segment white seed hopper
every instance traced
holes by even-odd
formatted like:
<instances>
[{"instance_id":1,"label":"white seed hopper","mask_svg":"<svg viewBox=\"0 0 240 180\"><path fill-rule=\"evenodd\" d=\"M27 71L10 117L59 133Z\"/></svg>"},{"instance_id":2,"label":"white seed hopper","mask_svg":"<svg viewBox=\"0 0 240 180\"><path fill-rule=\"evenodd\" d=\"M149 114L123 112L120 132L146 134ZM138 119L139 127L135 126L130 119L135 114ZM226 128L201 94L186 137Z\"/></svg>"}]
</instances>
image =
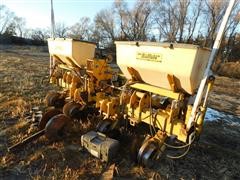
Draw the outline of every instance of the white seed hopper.
<instances>
[{"instance_id":1,"label":"white seed hopper","mask_svg":"<svg viewBox=\"0 0 240 180\"><path fill-rule=\"evenodd\" d=\"M117 63L122 71L126 77L130 79L131 75L128 70L128 66L134 69L144 82L155 86L171 90L171 87L167 77L169 75L174 75L174 80L179 90L191 94L193 94L197 89L203 76L209 57L211 51L207 48L202 48L196 45L180 44L161 43L143 42L115 41L116 46L117 56Z\"/></svg>"},{"instance_id":2,"label":"white seed hopper","mask_svg":"<svg viewBox=\"0 0 240 180\"><path fill-rule=\"evenodd\" d=\"M51 39L53 38L49 39L48 38L48 43L49 51L50 55L57 59L61 60L64 63L71 66L76 66L81 67L86 65L87 61L87 59L91 59L94 58L96 44L88 42L71 39L59 38Z\"/></svg>"}]
</instances>

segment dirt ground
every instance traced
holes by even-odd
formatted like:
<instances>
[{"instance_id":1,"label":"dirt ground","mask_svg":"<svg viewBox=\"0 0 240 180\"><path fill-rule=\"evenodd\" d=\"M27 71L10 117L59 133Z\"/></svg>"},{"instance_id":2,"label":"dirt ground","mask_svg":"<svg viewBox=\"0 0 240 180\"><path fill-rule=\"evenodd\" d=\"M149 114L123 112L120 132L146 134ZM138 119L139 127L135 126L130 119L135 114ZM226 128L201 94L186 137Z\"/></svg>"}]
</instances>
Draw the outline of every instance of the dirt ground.
<instances>
[{"instance_id":1,"label":"dirt ground","mask_svg":"<svg viewBox=\"0 0 240 180\"><path fill-rule=\"evenodd\" d=\"M37 47L26 46L22 47L0 46L0 158L0 179L98 179L102 177L112 163L104 163L85 152L80 145L80 140L81 134L93 128L89 120L82 125L78 122L74 123L70 132L61 140L54 142L47 140L44 136L33 142L27 145L16 153L8 153L6 148L34 132L36 128L27 118L28 114L32 107L38 106L41 110L45 110L43 100L48 90L58 88L48 83L48 55L46 47ZM206 121L204 125L204 130L200 139L197 143L193 144L188 155L181 159L173 160L163 156L159 162L152 169L140 167L130 160L128 145L130 145L132 141L126 140L125 148L121 148L119 153L114 160L115 166L114 179L240 179L240 107L240 80L223 77L216 77L215 84L209 100L209 106L222 112L229 113L235 120L235 124L225 120L228 115L221 119L217 118L212 121Z\"/></svg>"},{"instance_id":2,"label":"dirt ground","mask_svg":"<svg viewBox=\"0 0 240 180\"><path fill-rule=\"evenodd\" d=\"M240 117L240 79L228 78L229 77L218 76L215 81L214 83L214 87L212 91L209 99L209 106L220 111L226 112L227 113L234 114Z\"/></svg>"}]
</instances>

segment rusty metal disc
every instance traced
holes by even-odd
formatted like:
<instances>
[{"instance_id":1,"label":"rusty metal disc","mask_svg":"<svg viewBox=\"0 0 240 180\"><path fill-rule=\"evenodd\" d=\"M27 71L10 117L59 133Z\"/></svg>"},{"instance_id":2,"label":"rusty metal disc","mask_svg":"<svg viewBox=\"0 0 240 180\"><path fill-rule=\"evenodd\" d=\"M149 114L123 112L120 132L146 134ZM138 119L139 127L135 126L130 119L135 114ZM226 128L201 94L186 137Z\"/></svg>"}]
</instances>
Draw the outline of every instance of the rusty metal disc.
<instances>
[{"instance_id":1,"label":"rusty metal disc","mask_svg":"<svg viewBox=\"0 0 240 180\"><path fill-rule=\"evenodd\" d=\"M45 130L45 134L47 138L52 140L53 139L59 138L61 135L63 129L66 125L69 121L70 123L70 118L63 114L59 114L55 116L50 119L46 125Z\"/></svg>"},{"instance_id":2,"label":"rusty metal disc","mask_svg":"<svg viewBox=\"0 0 240 180\"><path fill-rule=\"evenodd\" d=\"M147 167L151 168L154 164L155 160L156 162L155 155L156 157L158 147L156 143L150 139L149 139L144 142L139 150L137 158L137 160L139 164L144 166Z\"/></svg>"},{"instance_id":3,"label":"rusty metal disc","mask_svg":"<svg viewBox=\"0 0 240 180\"><path fill-rule=\"evenodd\" d=\"M119 129L113 127L114 123L113 121L109 119L104 119L106 120L102 120L97 124L96 128L97 132L100 132L106 135L111 138L118 140L120 136L121 133L120 133Z\"/></svg>"},{"instance_id":4,"label":"rusty metal disc","mask_svg":"<svg viewBox=\"0 0 240 180\"><path fill-rule=\"evenodd\" d=\"M67 116L71 118L80 118L81 114L81 110L82 111L84 107L80 104L75 102L68 102L70 103L66 103L63 108L63 113Z\"/></svg>"},{"instance_id":5,"label":"rusty metal disc","mask_svg":"<svg viewBox=\"0 0 240 180\"><path fill-rule=\"evenodd\" d=\"M109 120L103 120L99 122L96 128L97 131L102 133L106 133L110 131L111 129L112 122Z\"/></svg>"},{"instance_id":6,"label":"rusty metal disc","mask_svg":"<svg viewBox=\"0 0 240 180\"><path fill-rule=\"evenodd\" d=\"M64 106L65 102L65 97L61 94L57 92L51 91L50 93L49 91L45 98L46 104L48 106L53 106L57 108L62 107Z\"/></svg>"},{"instance_id":7,"label":"rusty metal disc","mask_svg":"<svg viewBox=\"0 0 240 180\"><path fill-rule=\"evenodd\" d=\"M62 113L60 110L56 109L52 109L48 111L44 114L43 115L39 123L39 128L40 130L44 129L48 121L53 117L57 115Z\"/></svg>"}]
</instances>

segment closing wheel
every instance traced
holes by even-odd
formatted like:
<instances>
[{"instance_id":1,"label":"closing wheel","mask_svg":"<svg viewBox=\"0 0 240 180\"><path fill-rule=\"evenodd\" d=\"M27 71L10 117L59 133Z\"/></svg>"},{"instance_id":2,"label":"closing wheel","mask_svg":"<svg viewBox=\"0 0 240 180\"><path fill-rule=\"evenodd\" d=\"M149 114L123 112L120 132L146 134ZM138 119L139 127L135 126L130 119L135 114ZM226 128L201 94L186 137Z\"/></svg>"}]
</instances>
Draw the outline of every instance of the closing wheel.
<instances>
[{"instance_id":1,"label":"closing wheel","mask_svg":"<svg viewBox=\"0 0 240 180\"><path fill-rule=\"evenodd\" d=\"M109 132L112 124L112 122L108 120L103 120L99 122L96 128L97 131L102 133L106 133Z\"/></svg>"},{"instance_id":2,"label":"closing wheel","mask_svg":"<svg viewBox=\"0 0 240 180\"><path fill-rule=\"evenodd\" d=\"M113 60L113 55L109 54L108 56L107 54L106 61L109 65Z\"/></svg>"},{"instance_id":3,"label":"closing wheel","mask_svg":"<svg viewBox=\"0 0 240 180\"><path fill-rule=\"evenodd\" d=\"M68 102L70 103L66 103L63 108L63 113L67 116L71 118L77 118L81 117L81 112L83 111L84 107L84 106L78 103L74 102Z\"/></svg>"},{"instance_id":4,"label":"closing wheel","mask_svg":"<svg viewBox=\"0 0 240 180\"><path fill-rule=\"evenodd\" d=\"M52 109L44 113L39 123L39 125L38 125L40 130L44 129L48 121L53 117L57 115L62 113L60 110L56 109Z\"/></svg>"},{"instance_id":5,"label":"closing wheel","mask_svg":"<svg viewBox=\"0 0 240 180\"><path fill-rule=\"evenodd\" d=\"M49 91L45 98L46 104L48 106L53 106L57 108L62 107L64 106L65 102L65 97L61 94L57 92L51 91L50 93Z\"/></svg>"},{"instance_id":6,"label":"closing wheel","mask_svg":"<svg viewBox=\"0 0 240 180\"><path fill-rule=\"evenodd\" d=\"M144 142L140 149L138 153L137 159L138 163L144 166L148 167L152 167L156 161L158 153L158 148L157 144L154 141L148 140L145 142Z\"/></svg>"},{"instance_id":7,"label":"closing wheel","mask_svg":"<svg viewBox=\"0 0 240 180\"><path fill-rule=\"evenodd\" d=\"M106 135L111 138L115 139L119 139L120 135L120 131L118 129L114 129L113 126L113 121L109 120L103 120L99 122L96 128L97 131L102 133Z\"/></svg>"},{"instance_id":8,"label":"closing wheel","mask_svg":"<svg viewBox=\"0 0 240 180\"><path fill-rule=\"evenodd\" d=\"M63 114L59 114L55 116L50 119L46 125L45 130L45 135L47 138L52 140L57 139L62 135L64 127L65 127L68 122L70 122L70 118Z\"/></svg>"}]
</instances>

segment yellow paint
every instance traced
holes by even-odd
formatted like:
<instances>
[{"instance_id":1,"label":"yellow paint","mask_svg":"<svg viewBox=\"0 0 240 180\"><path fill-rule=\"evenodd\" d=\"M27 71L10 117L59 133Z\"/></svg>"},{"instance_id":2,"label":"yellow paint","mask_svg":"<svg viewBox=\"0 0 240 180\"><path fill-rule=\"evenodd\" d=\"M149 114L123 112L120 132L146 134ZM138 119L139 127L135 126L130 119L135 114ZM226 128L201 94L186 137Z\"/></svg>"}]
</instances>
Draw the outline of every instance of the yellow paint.
<instances>
[{"instance_id":1,"label":"yellow paint","mask_svg":"<svg viewBox=\"0 0 240 180\"><path fill-rule=\"evenodd\" d=\"M206 112L206 108L201 107L201 113L198 117L196 121L196 132L198 136L201 134L203 128L203 124Z\"/></svg>"},{"instance_id":2,"label":"yellow paint","mask_svg":"<svg viewBox=\"0 0 240 180\"><path fill-rule=\"evenodd\" d=\"M104 99L99 102L100 104L100 113L102 113L105 117L106 118L116 117L118 113L117 113L119 108L117 107L119 107L119 103L120 103L119 97L110 97L112 98L108 98Z\"/></svg>"},{"instance_id":3,"label":"yellow paint","mask_svg":"<svg viewBox=\"0 0 240 180\"><path fill-rule=\"evenodd\" d=\"M115 44L116 44L117 62L122 72L127 79L131 79L131 75L128 70L128 68L133 68L140 76L142 80L146 83L159 87L171 90L171 87L168 81L167 75L170 74L174 75L176 78L176 84L179 89L182 89L186 92L190 94L194 94L198 87L202 78L210 55L211 50L194 45L176 43L170 44L171 43L147 42L138 42L120 41L116 41Z\"/></svg>"},{"instance_id":4,"label":"yellow paint","mask_svg":"<svg viewBox=\"0 0 240 180\"><path fill-rule=\"evenodd\" d=\"M128 114L130 121L133 120L137 121L135 122L138 123L143 122L149 124L154 125L154 127L164 132L169 136L172 135L176 135L178 140L185 142L187 141L187 133L185 127L185 123L184 121L179 119L175 119L171 120L169 115L169 111L161 110L159 110L152 118L150 115L150 110L146 108L144 113L142 110L141 115L141 119L136 118L135 120L134 118L132 112L133 112L135 117L137 117L140 113L139 108L137 108L132 111L132 110L129 104L128 106Z\"/></svg>"},{"instance_id":5,"label":"yellow paint","mask_svg":"<svg viewBox=\"0 0 240 180\"><path fill-rule=\"evenodd\" d=\"M145 90L143 91L149 92L160 95L172 98L172 99L176 99L177 100L181 99L182 94L180 93L176 93L172 91L165 89L154 86L148 84L142 83L136 83L130 86L132 87L132 88L140 90Z\"/></svg>"},{"instance_id":6,"label":"yellow paint","mask_svg":"<svg viewBox=\"0 0 240 180\"><path fill-rule=\"evenodd\" d=\"M111 79L113 75L111 74L113 73L110 67L107 63L105 59L88 59L87 62L87 73L90 75L95 77L98 81Z\"/></svg>"},{"instance_id":7,"label":"yellow paint","mask_svg":"<svg viewBox=\"0 0 240 180\"><path fill-rule=\"evenodd\" d=\"M81 67L86 65L86 62L88 58L93 58L95 53L96 44L82 41L65 38L56 38L54 39L48 39L48 42L49 52L51 55L56 57L68 66L72 66Z\"/></svg>"}]
</instances>

